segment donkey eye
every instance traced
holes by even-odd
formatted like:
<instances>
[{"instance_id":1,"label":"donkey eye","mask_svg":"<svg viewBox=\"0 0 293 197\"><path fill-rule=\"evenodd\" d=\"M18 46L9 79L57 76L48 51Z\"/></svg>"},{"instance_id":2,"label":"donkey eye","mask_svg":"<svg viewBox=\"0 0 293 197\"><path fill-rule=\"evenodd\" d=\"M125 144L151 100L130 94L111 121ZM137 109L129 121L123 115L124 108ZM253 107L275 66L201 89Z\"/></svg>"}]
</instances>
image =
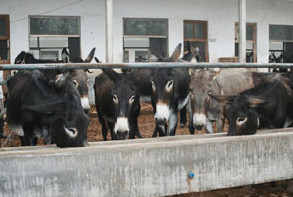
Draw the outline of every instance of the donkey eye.
<instances>
[{"instance_id":1,"label":"donkey eye","mask_svg":"<svg viewBox=\"0 0 293 197\"><path fill-rule=\"evenodd\" d=\"M154 82L152 80L151 83L153 91L155 91L156 88Z\"/></svg>"},{"instance_id":2,"label":"donkey eye","mask_svg":"<svg viewBox=\"0 0 293 197\"><path fill-rule=\"evenodd\" d=\"M118 99L117 95L113 95L113 99L114 103L118 103Z\"/></svg>"},{"instance_id":3,"label":"donkey eye","mask_svg":"<svg viewBox=\"0 0 293 197\"><path fill-rule=\"evenodd\" d=\"M129 102L131 104L134 102L135 98L134 94L133 96L130 97Z\"/></svg>"},{"instance_id":4,"label":"donkey eye","mask_svg":"<svg viewBox=\"0 0 293 197\"><path fill-rule=\"evenodd\" d=\"M243 125L247 120L247 117L238 117L236 121L236 124L239 126Z\"/></svg>"},{"instance_id":5,"label":"donkey eye","mask_svg":"<svg viewBox=\"0 0 293 197\"><path fill-rule=\"evenodd\" d=\"M174 82L173 84L174 80L169 80L171 81L168 81L166 86L166 90L169 91L173 88L173 86Z\"/></svg>"},{"instance_id":6,"label":"donkey eye","mask_svg":"<svg viewBox=\"0 0 293 197\"><path fill-rule=\"evenodd\" d=\"M77 88L79 84L78 83L76 80L73 80L74 85L75 85Z\"/></svg>"}]
</instances>

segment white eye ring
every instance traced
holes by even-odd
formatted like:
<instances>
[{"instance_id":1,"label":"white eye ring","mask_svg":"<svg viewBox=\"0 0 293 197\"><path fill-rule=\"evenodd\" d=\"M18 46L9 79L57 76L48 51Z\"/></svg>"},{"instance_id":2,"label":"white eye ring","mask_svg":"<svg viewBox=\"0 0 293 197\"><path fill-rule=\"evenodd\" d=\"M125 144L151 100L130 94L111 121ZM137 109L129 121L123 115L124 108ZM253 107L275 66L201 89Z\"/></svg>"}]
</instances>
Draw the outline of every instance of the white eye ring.
<instances>
[{"instance_id":1,"label":"white eye ring","mask_svg":"<svg viewBox=\"0 0 293 197\"><path fill-rule=\"evenodd\" d=\"M167 82L166 89L167 91L171 91L171 89L172 89L174 84L174 80L171 80Z\"/></svg>"},{"instance_id":2,"label":"white eye ring","mask_svg":"<svg viewBox=\"0 0 293 197\"><path fill-rule=\"evenodd\" d=\"M77 88L79 84L78 84L77 80L73 80L74 85L75 85Z\"/></svg>"},{"instance_id":3,"label":"white eye ring","mask_svg":"<svg viewBox=\"0 0 293 197\"><path fill-rule=\"evenodd\" d=\"M114 103L118 103L118 98L116 94L114 96L113 94L113 99Z\"/></svg>"},{"instance_id":4,"label":"white eye ring","mask_svg":"<svg viewBox=\"0 0 293 197\"><path fill-rule=\"evenodd\" d=\"M239 126L243 125L247 120L247 117L243 118L244 117L238 117L236 121L236 124Z\"/></svg>"},{"instance_id":5,"label":"white eye ring","mask_svg":"<svg viewBox=\"0 0 293 197\"><path fill-rule=\"evenodd\" d=\"M157 90L156 89L155 85L153 81L151 81L151 83L153 91Z\"/></svg>"},{"instance_id":6,"label":"white eye ring","mask_svg":"<svg viewBox=\"0 0 293 197\"><path fill-rule=\"evenodd\" d=\"M134 95L130 97L129 102L131 105L133 103L135 99L135 95Z\"/></svg>"}]
</instances>

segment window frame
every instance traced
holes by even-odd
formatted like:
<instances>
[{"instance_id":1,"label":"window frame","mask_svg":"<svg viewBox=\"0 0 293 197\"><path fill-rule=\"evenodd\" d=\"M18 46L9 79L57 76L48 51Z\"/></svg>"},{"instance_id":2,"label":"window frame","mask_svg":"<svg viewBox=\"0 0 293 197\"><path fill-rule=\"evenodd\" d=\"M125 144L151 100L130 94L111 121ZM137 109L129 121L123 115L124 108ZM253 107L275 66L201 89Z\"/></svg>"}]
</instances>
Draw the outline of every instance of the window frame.
<instances>
[{"instance_id":1,"label":"window frame","mask_svg":"<svg viewBox=\"0 0 293 197\"><path fill-rule=\"evenodd\" d=\"M209 62L208 42L208 21L202 20L184 20L183 23L183 38L184 42L188 41L195 42L203 42L205 45L205 62ZM202 24L204 28L203 30L204 36L204 38L202 39L196 39L195 37L196 33L195 28L195 24ZM193 37L192 39L188 38L185 38L185 24L187 23L192 24L193 26Z\"/></svg>"},{"instance_id":2,"label":"window frame","mask_svg":"<svg viewBox=\"0 0 293 197\"><path fill-rule=\"evenodd\" d=\"M126 51L128 51L128 62L131 49L132 50L136 50L141 51L149 49L151 47L125 47L124 41L125 43L125 38L150 38L148 39L155 38L159 38L166 39L166 50L167 54L165 55L169 56L169 49L168 51L169 45L169 39L168 41L169 35L169 19L167 18L155 18L137 17L123 17L122 20L122 38L123 56L123 62L124 62L127 60L125 59ZM125 35L124 29L125 21L126 19L139 20L162 20L166 21L167 25L167 31L165 36L159 35Z\"/></svg>"},{"instance_id":3,"label":"window frame","mask_svg":"<svg viewBox=\"0 0 293 197\"><path fill-rule=\"evenodd\" d=\"M11 47L10 42L10 16L8 15L0 15L0 18L2 18L6 19L7 23L6 22L7 36L0 36L0 40L6 40L8 43L8 54L7 59L3 60L5 59L1 59L0 61L0 64L9 64L11 59L11 54L10 50L11 52L10 48L11 49L10 45Z\"/></svg>"},{"instance_id":4,"label":"window frame","mask_svg":"<svg viewBox=\"0 0 293 197\"><path fill-rule=\"evenodd\" d=\"M40 44L40 38L58 37L59 38L68 38L68 40L72 37L79 38L79 50L81 54L81 17L79 16L69 16L47 15L29 15L28 25L29 31L29 36L28 34L29 40L29 50L32 51L38 51L38 55L41 59L41 52L44 51L57 50L62 51L62 50L64 47L57 46L59 47L41 47ZM31 34L31 25L30 27L31 19L34 18L74 18L78 19L78 35L72 34L74 35L68 34L69 35L51 34ZM35 38L37 38L37 47L31 47L30 43L30 39L34 37ZM68 51L69 47L69 40L68 43L66 47L65 47ZM59 55L58 60L60 56L62 58L60 54Z\"/></svg>"},{"instance_id":5,"label":"window frame","mask_svg":"<svg viewBox=\"0 0 293 197\"><path fill-rule=\"evenodd\" d=\"M253 46L253 62L256 63L257 61L257 23L247 22L246 25L246 29L248 25L249 26L253 27L252 28L252 38L254 39L250 40L247 40L247 37L246 39L246 43L250 43L253 44L254 48ZM237 40L237 26L239 29L239 22L235 22L234 29L236 30L234 30L235 32L234 37L235 35L234 42L235 40L234 46L237 42L239 46L239 40ZM238 36L239 38L239 35Z\"/></svg>"}]
</instances>

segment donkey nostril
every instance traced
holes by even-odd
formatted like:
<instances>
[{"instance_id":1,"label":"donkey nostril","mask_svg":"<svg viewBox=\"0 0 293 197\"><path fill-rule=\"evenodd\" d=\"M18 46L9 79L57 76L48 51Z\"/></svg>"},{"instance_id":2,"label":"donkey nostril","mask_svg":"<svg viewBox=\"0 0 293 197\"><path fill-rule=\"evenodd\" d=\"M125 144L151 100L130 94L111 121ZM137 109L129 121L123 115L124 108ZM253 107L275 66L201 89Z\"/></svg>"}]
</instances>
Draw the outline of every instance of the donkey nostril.
<instances>
[{"instance_id":1,"label":"donkey nostril","mask_svg":"<svg viewBox=\"0 0 293 197\"><path fill-rule=\"evenodd\" d=\"M128 133L128 131L117 131L117 135L118 139L125 139Z\"/></svg>"},{"instance_id":2,"label":"donkey nostril","mask_svg":"<svg viewBox=\"0 0 293 197\"><path fill-rule=\"evenodd\" d=\"M202 130L204 126L205 125L194 125L194 128L197 130Z\"/></svg>"},{"instance_id":3,"label":"donkey nostril","mask_svg":"<svg viewBox=\"0 0 293 197\"><path fill-rule=\"evenodd\" d=\"M155 118L156 123L161 124L166 124L167 120L166 118Z\"/></svg>"}]
</instances>

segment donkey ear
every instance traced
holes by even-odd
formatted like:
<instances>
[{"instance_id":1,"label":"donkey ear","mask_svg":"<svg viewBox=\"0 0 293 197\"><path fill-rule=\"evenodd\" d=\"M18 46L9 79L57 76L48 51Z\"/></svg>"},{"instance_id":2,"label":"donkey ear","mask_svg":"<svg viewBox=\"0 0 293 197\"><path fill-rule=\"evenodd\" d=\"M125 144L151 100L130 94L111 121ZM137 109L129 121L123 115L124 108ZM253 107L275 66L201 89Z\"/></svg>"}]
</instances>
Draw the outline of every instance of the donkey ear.
<instances>
[{"instance_id":1,"label":"donkey ear","mask_svg":"<svg viewBox=\"0 0 293 197\"><path fill-rule=\"evenodd\" d=\"M91 62L94 56L94 55L96 48L93 48L90 52L86 59L85 58L84 62L87 63Z\"/></svg>"},{"instance_id":2,"label":"donkey ear","mask_svg":"<svg viewBox=\"0 0 293 197\"><path fill-rule=\"evenodd\" d=\"M63 101L58 101L60 102L53 103L49 103L37 105L29 106L23 106L23 110L28 111L30 111L42 114L49 115L53 115L57 112L64 108L65 106L65 102Z\"/></svg>"},{"instance_id":3,"label":"donkey ear","mask_svg":"<svg viewBox=\"0 0 293 197\"><path fill-rule=\"evenodd\" d=\"M216 100L221 103L230 103L234 102L234 100L239 96L235 95L215 95L209 94L210 97Z\"/></svg>"},{"instance_id":4,"label":"donkey ear","mask_svg":"<svg viewBox=\"0 0 293 197\"><path fill-rule=\"evenodd\" d=\"M152 55L150 51L148 54L148 58L147 56L148 60L148 62L157 62L158 61L158 57L156 57L153 53Z\"/></svg>"},{"instance_id":5,"label":"donkey ear","mask_svg":"<svg viewBox=\"0 0 293 197\"><path fill-rule=\"evenodd\" d=\"M256 107L260 105L261 104L265 103L267 102L261 99L254 98L250 98L248 100L251 108L252 107Z\"/></svg>"},{"instance_id":6,"label":"donkey ear","mask_svg":"<svg viewBox=\"0 0 293 197\"><path fill-rule=\"evenodd\" d=\"M195 69L193 68L189 68L189 75L192 76L194 75L195 71Z\"/></svg>"},{"instance_id":7,"label":"donkey ear","mask_svg":"<svg viewBox=\"0 0 293 197\"><path fill-rule=\"evenodd\" d=\"M182 44L180 42L175 49L170 57L170 61L174 62L178 61L179 58L181 53Z\"/></svg>"},{"instance_id":8,"label":"donkey ear","mask_svg":"<svg viewBox=\"0 0 293 197\"><path fill-rule=\"evenodd\" d=\"M110 68L105 69L104 67L102 70L111 80L116 81L120 78L120 76L117 72Z\"/></svg>"},{"instance_id":9,"label":"donkey ear","mask_svg":"<svg viewBox=\"0 0 293 197\"><path fill-rule=\"evenodd\" d=\"M95 57L94 60L95 58L96 63L102 63L99 59Z\"/></svg>"},{"instance_id":10,"label":"donkey ear","mask_svg":"<svg viewBox=\"0 0 293 197\"><path fill-rule=\"evenodd\" d=\"M66 48L63 48L62 53L62 60L64 63L68 63L70 61L69 54Z\"/></svg>"}]
</instances>

